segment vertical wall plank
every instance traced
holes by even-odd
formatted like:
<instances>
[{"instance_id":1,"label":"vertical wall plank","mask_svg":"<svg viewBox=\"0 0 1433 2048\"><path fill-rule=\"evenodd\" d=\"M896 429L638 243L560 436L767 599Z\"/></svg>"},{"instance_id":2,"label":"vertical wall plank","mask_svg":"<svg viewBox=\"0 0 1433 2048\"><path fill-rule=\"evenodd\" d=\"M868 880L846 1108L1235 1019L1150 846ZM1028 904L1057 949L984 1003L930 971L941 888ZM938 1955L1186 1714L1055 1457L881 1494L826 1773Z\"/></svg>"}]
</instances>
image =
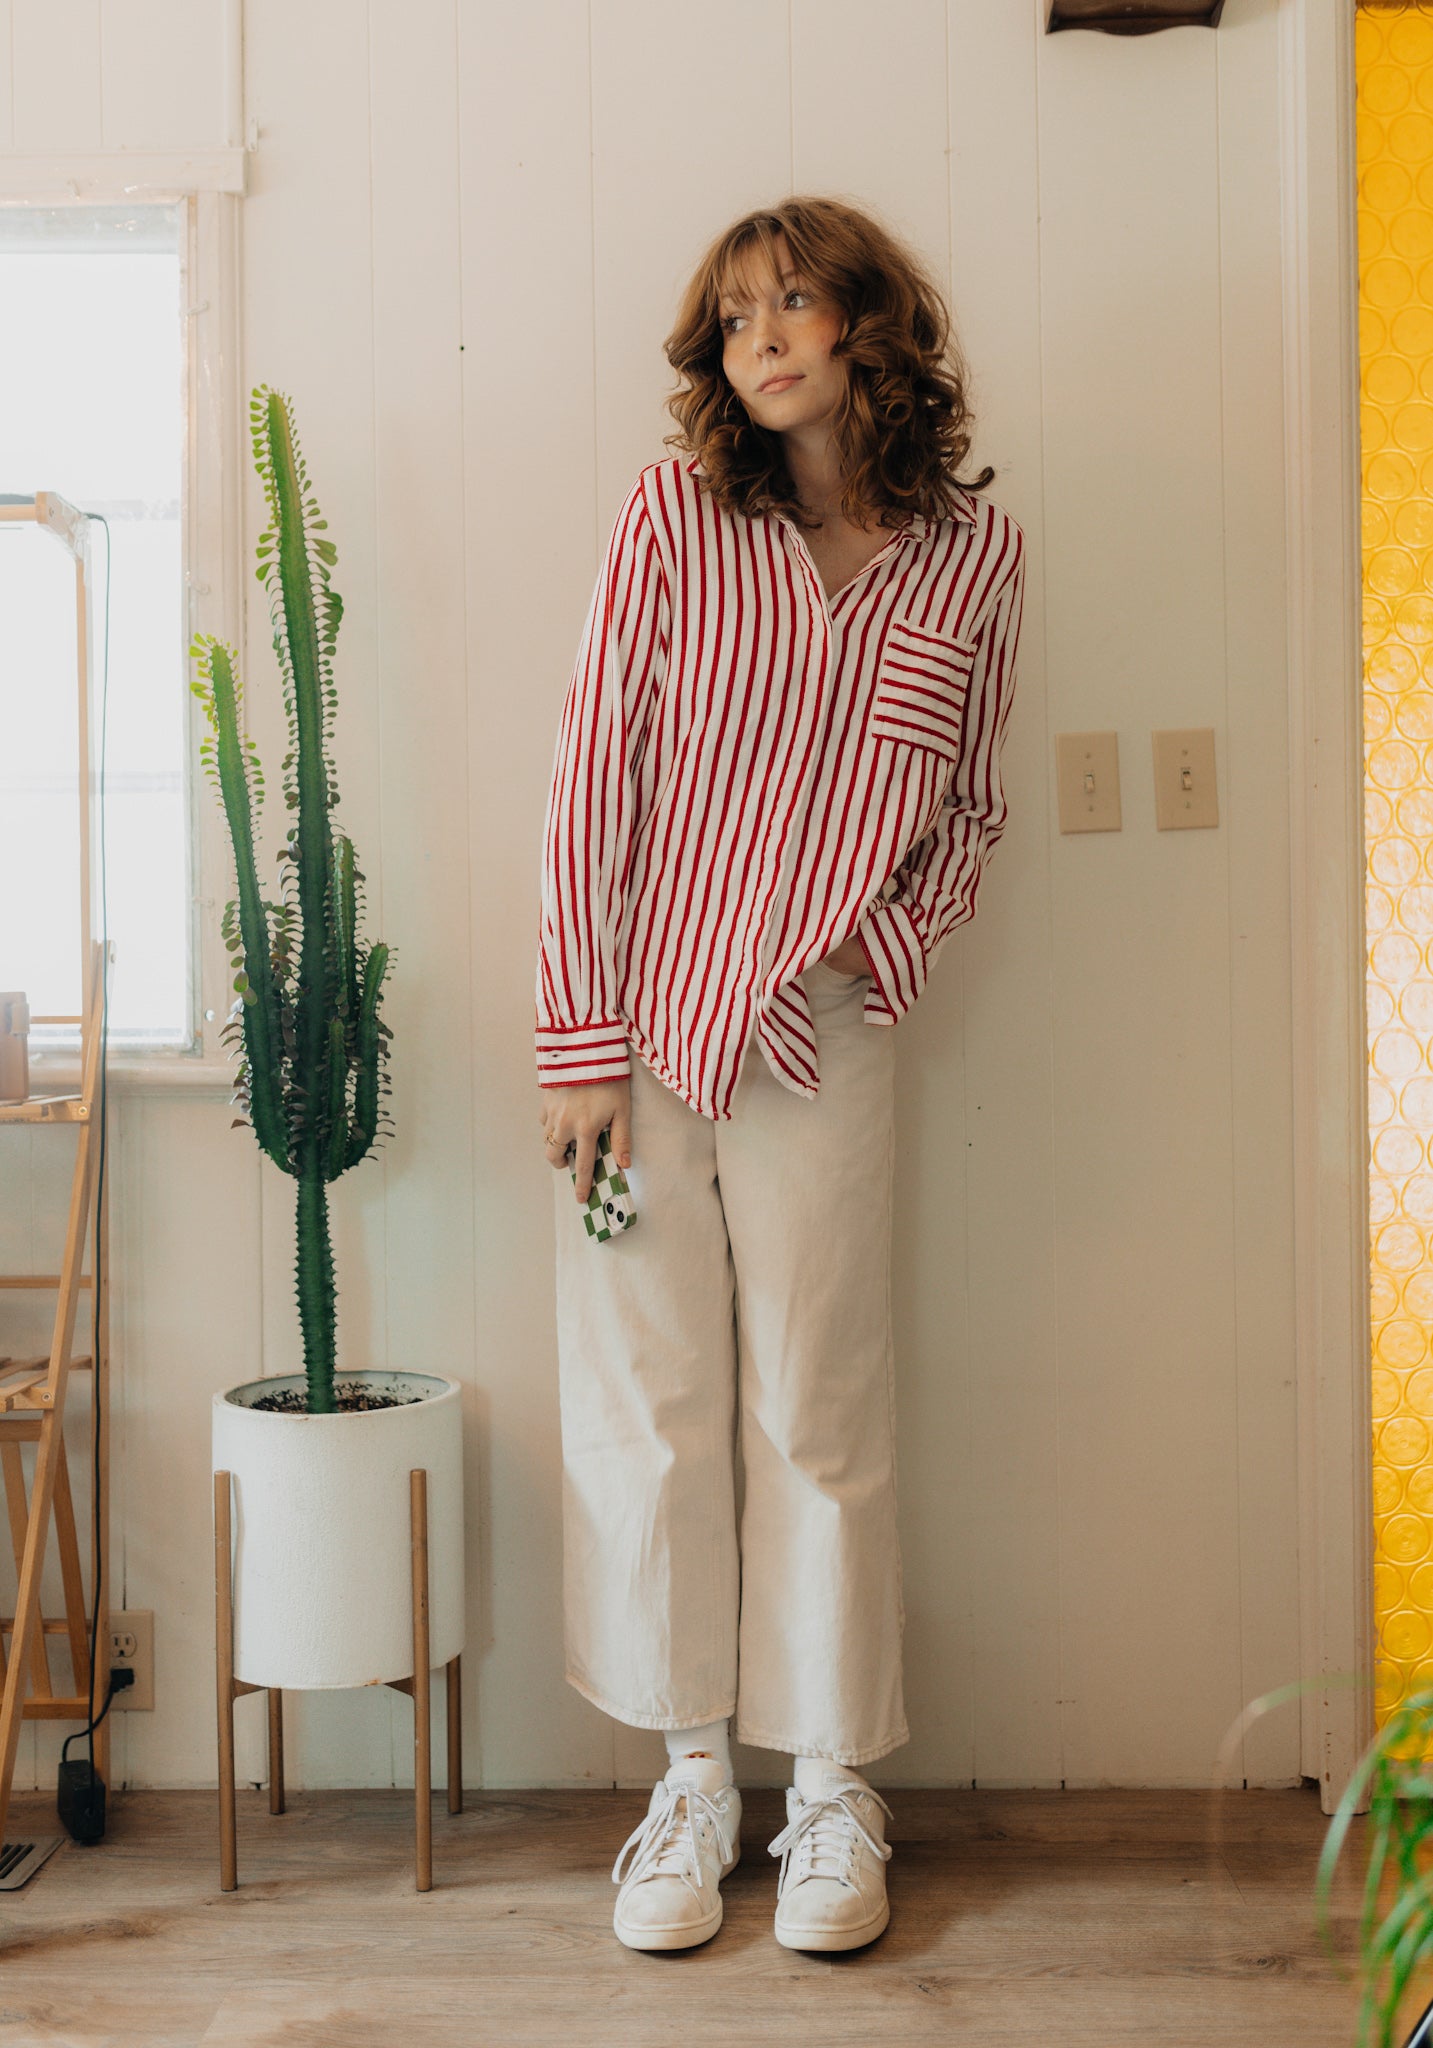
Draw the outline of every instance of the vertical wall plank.
<instances>
[{"instance_id":1,"label":"vertical wall plank","mask_svg":"<svg viewBox=\"0 0 1433 2048\"><path fill-rule=\"evenodd\" d=\"M612 1782L611 1739L604 1720L563 1678L560 1465L552 1270L552 1175L538 1143L538 1099L532 1050L541 826L557 723L591 589L599 514L594 464L593 273L587 12L576 0L543 0L522 9L496 10L465 0L460 13L464 513L467 537L469 854L472 931L473 1268L477 1303L478 1472L469 1461L470 1670L478 1677L484 1783Z\"/></svg>"},{"instance_id":2,"label":"vertical wall plank","mask_svg":"<svg viewBox=\"0 0 1433 2048\"><path fill-rule=\"evenodd\" d=\"M968 1782L973 1774L971 1618L976 1576L969 1540L973 1516L972 1383L983 1362L972 1354L967 1173L951 1171L967 1160L960 1009L960 941L943 959L917 1009L897 1031L898 1089L895 1245L898 1474L903 1573L913 1595L907 1600L904 1681L912 1741L874 1767L882 1781ZM796 0L792 12L792 181L797 191L826 193L870 210L911 246L941 290L949 291L952 206L947 74L960 60L948 50L946 8L929 0L894 12L874 39L867 18ZM986 191L984 211L1005 226L1011 219L1011 197ZM961 34L982 32L963 10L956 10ZM1006 70L1010 91L1019 93L1019 74Z\"/></svg>"},{"instance_id":3,"label":"vertical wall plank","mask_svg":"<svg viewBox=\"0 0 1433 2048\"><path fill-rule=\"evenodd\" d=\"M1076 33L1043 38L1039 63L1046 562L1052 721L1057 729L1114 727L1122 732L1122 833L1056 836L1052 856L1054 928L1055 1191L1059 1234L1063 1779L1070 1785L1204 1783L1238 1687L1238 1437L1234 1356L1227 832L1154 831L1150 727L1210 724L1227 759L1220 475L1218 175L1213 35L1179 30L1133 39Z\"/></svg>"},{"instance_id":4,"label":"vertical wall plank","mask_svg":"<svg viewBox=\"0 0 1433 2048\"><path fill-rule=\"evenodd\" d=\"M394 1137L388 1144L386 1300L390 1364L455 1377L464 1383L471 1530L478 1528L481 1473L474 1428L477 1330L474 1293L474 1127L472 1107L472 906L470 898L463 459L461 253L456 0L415 0L400 13L371 8L377 623L385 925L398 951L388 1015L395 1034ZM480 1731L469 1659L468 1769L480 1776ZM400 1730L395 1755L400 1782L412 1782L412 1748ZM482 1559L470 1542L470 1568L477 1579Z\"/></svg>"},{"instance_id":5,"label":"vertical wall plank","mask_svg":"<svg viewBox=\"0 0 1433 2048\"><path fill-rule=\"evenodd\" d=\"M11 0L14 120L12 146L21 151L52 154L65 150L95 151L103 144L100 85L100 0Z\"/></svg>"},{"instance_id":6,"label":"vertical wall plank","mask_svg":"<svg viewBox=\"0 0 1433 2048\"><path fill-rule=\"evenodd\" d=\"M143 1488L136 1493L129 1449L128 1360L144 1353L133 1349L142 1311L142 1292L148 1265L145 1254L142 1165L145 1151L145 1099L111 1100L109 1158L107 1162L109 1229L109 1399L110 1403L109 1504L110 1570L107 1600L112 1614L126 1607L126 1546L131 1521L147 1512L149 1502ZM134 1760L129 1738L129 1711L111 1710L111 1784L117 1788L130 1784ZM165 1648L195 1664L196 1673L208 1663L213 1637L180 1641L172 1638ZM165 1599L162 1610L167 1630L177 1618L177 1607ZM200 1456L195 1477L202 1483L208 1479L208 1454ZM180 1714L179 1702L166 1699L164 1711ZM251 1213L256 1231L257 1202ZM251 1321L257 1327L257 1303Z\"/></svg>"},{"instance_id":7,"label":"vertical wall plank","mask_svg":"<svg viewBox=\"0 0 1433 2048\"><path fill-rule=\"evenodd\" d=\"M791 0L791 190L807 194L822 194L871 209L915 246L939 278L948 262L950 221L947 165L946 0L912 0L882 14L879 34L873 34L871 16L861 8L832 8L818 0Z\"/></svg>"},{"instance_id":8,"label":"vertical wall plank","mask_svg":"<svg viewBox=\"0 0 1433 2048\"><path fill-rule=\"evenodd\" d=\"M1221 16L1218 55L1222 464L1228 744L1222 765L1228 838L1233 1184L1230 1221L1237 1339L1241 1654L1238 1707L1287 1682L1299 1670L1299 1616L1286 1591L1298 1582L1294 1306L1288 1194L1293 1146L1288 1062L1293 1026L1290 949L1258 937L1281 928L1291 898L1287 703L1274 681L1285 674L1287 626L1283 597L1284 441L1279 270L1270 257L1279 240L1279 135L1265 114L1278 92L1278 0L1244 0ZM1233 1781L1264 1785L1300 1783L1299 1714L1292 1706L1254 1723Z\"/></svg>"},{"instance_id":9,"label":"vertical wall plank","mask_svg":"<svg viewBox=\"0 0 1433 2048\"><path fill-rule=\"evenodd\" d=\"M675 381L660 350L682 290L711 238L737 216L790 190L792 82L787 71L788 41L782 14L751 0L727 7L718 38L703 13L669 9L658 0L639 0L618 10L593 6L594 328L596 364L598 549L605 544L612 517L640 467L667 454L661 437L675 425L662 402ZM611 1724L618 1783L648 1784L667 1767L660 1733ZM786 1761L765 1750L737 1748L743 1783L785 1782ZM682 80L700 80L700 121L711 146L692 148L693 107L690 95L671 86ZM577 647L571 632L561 668L563 687Z\"/></svg>"},{"instance_id":10,"label":"vertical wall plank","mask_svg":"<svg viewBox=\"0 0 1433 2048\"><path fill-rule=\"evenodd\" d=\"M0 0L0 151L14 148L14 110L12 44L12 0Z\"/></svg>"},{"instance_id":11,"label":"vertical wall plank","mask_svg":"<svg viewBox=\"0 0 1433 2048\"><path fill-rule=\"evenodd\" d=\"M333 581L346 602L335 662L339 705L333 750L341 798L337 819L353 838L367 882L367 930L386 937L377 634L377 484L374 434L372 176L367 19L339 0L293 9L276 0L251 0L246 10L246 105L262 131L245 216L244 363L248 385L268 384L291 394L312 484L339 553ZM387 1163L381 1156L360 1165L329 1189L337 1278L340 1369L387 1364L386 1251ZM388 1695L312 1694L295 1703L293 1753L296 1784L390 1782L393 1714ZM265 1370L272 1374L302 1369L293 1288L293 1186L268 1169L263 1173ZM276 783L286 745L265 592L251 575L248 638L251 671L246 694L274 792L265 860L272 861L283 810ZM263 501L251 473L245 510L249 550L263 523Z\"/></svg>"},{"instance_id":12,"label":"vertical wall plank","mask_svg":"<svg viewBox=\"0 0 1433 2048\"><path fill-rule=\"evenodd\" d=\"M123 1306L113 1384L117 1398L111 1457L121 1518L115 1545L114 1604L153 1609L156 1619L156 1704L154 1712L122 1715L124 1746L116 1752L130 1784L210 1784L216 1769L214 1738L211 1406L214 1394L258 1375L261 1308L256 1282L260 1251L259 1156L248 1134L229 1130L233 1112L226 1102L149 1097L123 1104L124 1157L111 1188L115 1205L126 1195L121 1241ZM254 1716L239 1712L240 1778L258 1778L263 1769Z\"/></svg>"},{"instance_id":13,"label":"vertical wall plank","mask_svg":"<svg viewBox=\"0 0 1433 2048\"><path fill-rule=\"evenodd\" d=\"M909 1164L898 1219L903 1240L919 1248L896 1290L912 1335L921 1334L906 1434L908 1515L925 1544L911 1556L930 1645L950 1644L917 1693L911 1750L892 1762L915 1781L1058 1784L1059 1562L1051 1056L1050 869L1045 708L1038 160L1035 81L1037 27L1033 11L951 9L949 64L951 302L971 375L976 437L962 475L996 469L986 494L1020 521L1029 553L1016 695L1001 766L1010 815L983 882L978 918L953 939L909 1025L904 1057L901 1141ZM946 1304L952 1260L944 1221L952 1196L963 1207L964 1301Z\"/></svg>"},{"instance_id":14,"label":"vertical wall plank","mask_svg":"<svg viewBox=\"0 0 1433 2048\"><path fill-rule=\"evenodd\" d=\"M216 148L226 143L224 93L224 10L220 0L100 0L102 126L106 146L154 150L198 145Z\"/></svg>"},{"instance_id":15,"label":"vertical wall plank","mask_svg":"<svg viewBox=\"0 0 1433 2048\"><path fill-rule=\"evenodd\" d=\"M659 0L625 0L621 8L591 7L593 140L593 336L595 362L598 545L604 546L612 517L640 467L667 454L661 438L676 425L663 402L676 381L661 351L684 286L708 243L731 219L789 190L790 100L785 29L780 12L753 0L731 0L718 37L701 11L674 10ZM702 142L693 147L694 120ZM690 85L700 81L695 104Z\"/></svg>"}]
</instances>

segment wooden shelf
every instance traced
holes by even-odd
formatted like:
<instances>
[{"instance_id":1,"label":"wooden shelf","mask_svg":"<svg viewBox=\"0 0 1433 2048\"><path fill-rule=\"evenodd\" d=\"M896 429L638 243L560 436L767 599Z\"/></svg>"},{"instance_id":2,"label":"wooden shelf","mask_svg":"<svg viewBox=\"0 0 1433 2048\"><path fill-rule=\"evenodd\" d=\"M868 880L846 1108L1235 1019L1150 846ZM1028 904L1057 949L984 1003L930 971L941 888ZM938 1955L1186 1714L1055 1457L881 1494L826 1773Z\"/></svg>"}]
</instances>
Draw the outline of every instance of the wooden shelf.
<instances>
[{"instance_id":1,"label":"wooden shelf","mask_svg":"<svg viewBox=\"0 0 1433 2048\"><path fill-rule=\"evenodd\" d=\"M8 1358L0 1360L0 1442L17 1434L24 1437L28 1432L16 1424L38 1412L46 1412L53 1404L48 1390L49 1362L47 1358L27 1360ZM93 1361L89 1356L71 1357L67 1364L71 1371L91 1370Z\"/></svg>"},{"instance_id":2,"label":"wooden shelf","mask_svg":"<svg viewBox=\"0 0 1433 2048\"><path fill-rule=\"evenodd\" d=\"M88 1121L89 1109L80 1094L28 1098L25 1102L0 1102L0 1125L13 1124L76 1123Z\"/></svg>"},{"instance_id":3,"label":"wooden shelf","mask_svg":"<svg viewBox=\"0 0 1433 2048\"><path fill-rule=\"evenodd\" d=\"M31 520L54 535L72 558L74 572L79 906L83 1015L51 1020L79 1025L80 1057L77 1079L58 1071L42 1076L39 1092L20 1102L0 1102L0 1127L67 1124L76 1128L69 1202L58 1274L8 1277L57 1284L50 1346L45 1358L7 1355L0 1367L0 1489L4 1492L17 1578L11 1618L0 1640L0 1839L2 1843L20 1736L26 1719L88 1720L91 1702L108 1698L110 1665L108 1539L108 1185L98 1169L104 1141L104 1073L106 978L113 945L94 934L94 799L99 784L89 556L90 519L53 493L37 492L32 499L0 507L0 520ZM93 1471L96 1492L90 1551L93 1609L86 1604L80 1545L63 1426L70 1375L82 1365L74 1339L88 1246L92 1246L89 1345ZM60 1627L41 1608L51 1533L63 1610ZM56 1690L47 1647L52 1635L67 1639L70 1668L64 1693ZM92 1756L101 1780L109 1780L109 1722L102 1716L92 1735ZM6 1336L0 1349L29 1352L34 1339ZM29 1470L23 1452L34 1448Z\"/></svg>"}]
</instances>

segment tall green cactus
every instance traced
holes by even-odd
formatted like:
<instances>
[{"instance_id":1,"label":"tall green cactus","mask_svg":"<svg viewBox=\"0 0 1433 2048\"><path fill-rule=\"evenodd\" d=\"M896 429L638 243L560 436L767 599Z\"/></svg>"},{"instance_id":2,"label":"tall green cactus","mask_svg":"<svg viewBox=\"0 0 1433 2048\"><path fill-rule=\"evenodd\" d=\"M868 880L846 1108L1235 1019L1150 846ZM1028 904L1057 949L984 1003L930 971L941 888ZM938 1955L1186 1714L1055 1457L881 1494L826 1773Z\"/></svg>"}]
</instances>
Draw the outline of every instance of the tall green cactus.
<instances>
[{"instance_id":1,"label":"tall green cactus","mask_svg":"<svg viewBox=\"0 0 1433 2048\"><path fill-rule=\"evenodd\" d=\"M390 948L357 933L362 881L352 843L331 824L338 788L326 750L336 706L333 653L343 605L328 576L337 556L310 488L288 397L260 386L252 395L251 424L256 464L265 489L270 524L257 545L258 575L268 590L291 745L283 765L285 803L296 816L278 856L283 871L279 902L262 897L254 839L264 786L257 752L243 731L242 698L233 649L211 635L198 635L190 649L198 667L194 688L211 725L201 751L206 772L219 792L233 842L238 894L226 907L221 930L236 973L236 997L223 1037L238 1057L236 1098L263 1151L298 1183L296 1277L310 1413L335 1410L336 1310L326 1185L367 1156L390 1127L385 1116L390 1034L379 1013Z\"/></svg>"}]
</instances>

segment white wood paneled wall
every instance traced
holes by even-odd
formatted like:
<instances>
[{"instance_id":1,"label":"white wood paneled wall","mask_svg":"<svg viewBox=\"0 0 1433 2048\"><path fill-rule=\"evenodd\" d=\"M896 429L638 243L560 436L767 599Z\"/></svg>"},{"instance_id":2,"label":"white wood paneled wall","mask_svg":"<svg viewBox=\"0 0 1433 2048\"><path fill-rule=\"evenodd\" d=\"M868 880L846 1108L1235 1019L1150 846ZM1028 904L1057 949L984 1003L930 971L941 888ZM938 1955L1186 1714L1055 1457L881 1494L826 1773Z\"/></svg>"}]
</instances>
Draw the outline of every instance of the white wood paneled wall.
<instances>
[{"instance_id":1,"label":"white wood paneled wall","mask_svg":"<svg viewBox=\"0 0 1433 2048\"><path fill-rule=\"evenodd\" d=\"M1248 1701L1298 1674L1286 702L1275 0L1229 0L1218 32L1042 36L1039 6L916 0L873 19L861 0L730 0L723 12L657 0L406 0L246 0L245 113L258 130L244 217L244 379L288 389L341 559L339 786L368 881L370 928L395 944L396 1140L336 1191L344 1359L442 1368L466 1382L470 1500L467 1775L490 1786L650 1780L661 1737L613 1725L563 1683L550 1172L539 1153L530 1039L539 839L557 718L602 544L636 467L663 454L664 335L689 266L728 217L791 190L834 192L878 209L947 279L976 378L977 448L1032 548L1022 665L1005 769L1011 816L973 927L955 937L902 1037L896 1292L910 1744L875 1769L882 1783L1207 1785L1223 1734ZM287 1191L212 1097L121 1091L115 1118L118 1566L124 1600L157 1611L158 1709L121 1718L116 1756L130 1783L213 1781L207 1434L213 1390L296 1361ZM0 150L47 153L224 144L223 17L215 0L0 0ZM408 1705L383 1692L293 1702L293 1775L308 1785L402 1782L410 1748ZM1053 815L1053 734L1095 726L1121 735L1123 833L1061 838ZM1219 831L1155 836L1149 731L1212 724L1221 778ZM56 1192L26 1139L1 1153L0 1240L22 1261ZM1230 1768L1233 1784L1298 1781L1297 1714L1258 1720ZM249 661L258 737L272 771L281 752L262 593L250 579ZM742 1775L781 1783L786 1759L752 1751ZM44 1781L55 1742L29 1740L21 1768ZM255 1709L240 1767L261 1773Z\"/></svg>"},{"instance_id":2,"label":"white wood paneled wall","mask_svg":"<svg viewBox=\"0 0 1433 2048\"><path fill-rule=\"evenodd\" d=\"M50 157L66 151L87 155L106 150L150 151L220 146L240 138L226 133L226 20L231 10L221 0L0 0L0 150Z\"/></svg>"}]
</instances>

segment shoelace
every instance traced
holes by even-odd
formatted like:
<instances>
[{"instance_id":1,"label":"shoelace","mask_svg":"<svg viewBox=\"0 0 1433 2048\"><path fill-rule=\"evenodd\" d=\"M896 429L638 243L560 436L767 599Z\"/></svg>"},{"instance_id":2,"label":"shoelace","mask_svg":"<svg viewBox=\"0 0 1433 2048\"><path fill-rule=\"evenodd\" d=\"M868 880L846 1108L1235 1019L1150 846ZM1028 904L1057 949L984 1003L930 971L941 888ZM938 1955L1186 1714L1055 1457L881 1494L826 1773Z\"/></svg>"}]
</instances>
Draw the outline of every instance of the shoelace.
<instances>
[{"instance_id":1,"label":"shoelace","mask_svg":"<svg viewBox=\"0 0 1433 2048\"><path fill-rule=\"evenodd\" d=\"M731 1858L732 1844L727 1822L709 1795L693 1785L682 1782L667 1788L666 1799L651 1811L628 1838L614 1863L611 1880L620 1885L630 1875L635 1881L659 1874L679 1875L695 1893L700 1891L699 1881L693 1883L692 1870L700 1871L699 1818L708 1821L714 1830L721 1863ZM621 1868L630 1851L633 1858L626 1873ZM676 1812L681 1801L686 1802L684 1815Z\"/></svg>"},{"instance_id":2,"label":"shoelace","mask_svg":"<svg viewBox=\"0 0 1433 2048\"><path fill-rule=\"evenodd\" d=\"M874 1788L846 1786L839 1792L808 1801L802 1800L785 1828L768 1845L770 1854L781 1853L782 1859L778 1880L778 1899L785 1891L790 1863L795 1854L796 1882L807 1876L827 1876L855 1886L849 1870L854 1851L854 1830L883 1862L892 1857L892 1847L870 1831L852 1802L856 1796L869 1796L890 1816L892 1810Z\"/></svg>"}]
</instances>

